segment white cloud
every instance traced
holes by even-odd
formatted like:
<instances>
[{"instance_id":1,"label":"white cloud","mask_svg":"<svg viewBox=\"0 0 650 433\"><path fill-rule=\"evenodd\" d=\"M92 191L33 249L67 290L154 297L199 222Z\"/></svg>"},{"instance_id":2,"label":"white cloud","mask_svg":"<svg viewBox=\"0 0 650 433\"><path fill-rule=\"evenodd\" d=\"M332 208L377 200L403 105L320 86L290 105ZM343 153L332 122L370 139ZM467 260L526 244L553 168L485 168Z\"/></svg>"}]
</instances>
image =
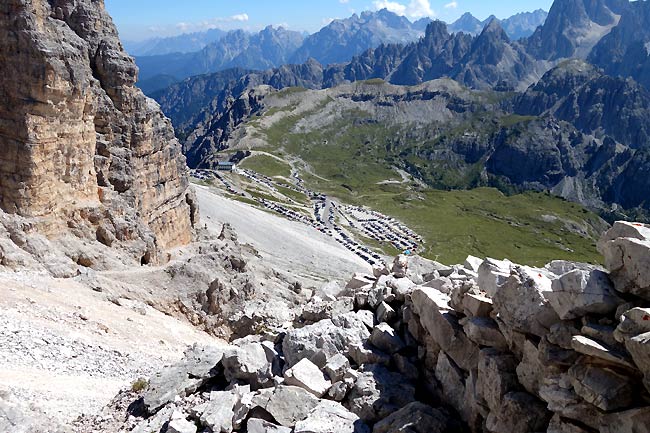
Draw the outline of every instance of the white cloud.
<instances>
[{"instance_id":1,"label":"white cloud","mask_svg":"<svg viewBox=\"0 0 650 433\"><path fill-rule=\"evenodd\" d=\"M372 2L377 10L386 9L399 15L406 15L406 6L399 3L387 0L377 0Z\"/></svg>"},{"instance_id":2,"label":"white cloud","mask_svg":"<svg viewBox=\"0 0 650 433\"><path fill-rule=\"evenodd\" d=\"M431 7L431 4L429 0L412 0L406 5L397 1L387 0L375 0L373 4L376 10L384 9L384 8L399 15L404 15L412 18L419 19L419 18L435 16L435 13Z\"/></svg>"},{"instance_id":3,"label":"white cloud","mask_svg":"<svg viewBox=\"0 0 650 433\"><path fill-rule=\"evenodd\" d=\"M413 18L417 18L430 17L436 15L432 8L429 0L412 0L408 7L407 14Z\"/></svg>"},{"instance_id":4,"label":"white cloud","mask_svg":"<svg viewBox=\"0 0 650 433\"><path fill-rule=\"evenodd\" d=\"M339 0L339 3L344 4L350 3L349 2L349 0Z\"/></svg>"},{"instance_id":5,"label":"white cloud","mask_svg":"<svg viewBox=\"0 0 650 433\"><path fill-rule=\"evenodd\" d=\"M234 15L231 17L230 16L230 21L245 22L249 20L249 18L248 14L244 13L240 14Z\"/></svg>"},{"instance_id":6,"label":"white cloud","mask_svg":"<svg viewBox=\"0 0 650 433\"><path fill-rule=\"evenodd\" d=\"M182 32L186 32L187 30L191 28L191 24L183 22L180 22L176 24L175 28Z\"/></svg>"},{"instance_id":7,"label":"white cloud","mask_svg":"<svg viewBox=\"0 0 650 433\"><path fill-rule=\"evenodd\" d=\"M443 6L447 9L456 9L458 6L458 2L454 0L449 3L448 3Z\"/></svg>"},{"instance_id":8,"label":"white cloud","mask_svg":"<svg viewBox=\"0 0 650 433\"><path fill-rule=\"evenodd\" d=\"M249 15L245 13L241 13L227 17L217 17L198 22L194 22L190 23L186 22L179 22L174 26L177 31L183 33L201 31L217 28L226 27L232 27L232 25L249 21Z\"/></svg>"}]
</instances>

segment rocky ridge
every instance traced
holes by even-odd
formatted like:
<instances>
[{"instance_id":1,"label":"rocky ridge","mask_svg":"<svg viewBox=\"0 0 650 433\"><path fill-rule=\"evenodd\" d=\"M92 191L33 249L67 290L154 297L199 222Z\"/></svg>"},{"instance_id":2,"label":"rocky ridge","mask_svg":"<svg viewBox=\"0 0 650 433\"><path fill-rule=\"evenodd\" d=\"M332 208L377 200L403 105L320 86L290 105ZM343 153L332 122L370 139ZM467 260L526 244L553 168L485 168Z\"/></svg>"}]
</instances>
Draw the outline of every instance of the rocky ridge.
<instances>
[{"instance_id":1,"label":"rocky ridge","mask_svg":"<svg viewBox=\"0 0 650 433\"><path fill-rule=\"evenodd\" d=\"M532 12L524 12L516 14L506 19L500 20L501 24L508 35L513 40L518 40L532 35L539 26L543 25L548 15L546 11L539 9ZM492 15L486 19L482 21L473 16L470 12L466 12L459 19L448 25L450 32L456 33L461 32L476 35L482 32L483 29L496 17Z\"/></svg>"},{"instance_id":2,"label":"rocky ridge","mask_svg":"<svg viewBox=\"0 0 650 433\"><path fill-rule=\"evenodd\" d=\"M167 258L161 251L189 243L197 216L195 200L190 189L184 157L171 125L154 101L147 98L135 86L137 68L122 48L116 30L101 1L75 0L40 1L8 0L0 6L0 47L3 72L0 82L1 115L0 130L0 196L2 244L0 248L3 266L27 265L46 270L58 276L74 274L78 266L104 268L122 264L163 262ZM114 261L102 257L112 246L120 256Z\"/></svg>"},{"instance_id":3,"label":"rocky ridge","mask_svg":"<svg viewBox=\"0 0 650 433\"><path fill-rule=\"evenodd\" d=\"M468 257L465 264L449 267L415 257L399 256L390 268L377 267L372 275L356 274L336 297L312 298L293 328L282 334L264 333L233 341L228 349L194 346L187 351L185 360L154 375L142 392L122 392L98 419L80 419L76 425L79 431L132 431L193 432L202 431L295 432L462 432L645 432L650 415L650 378L648 325L650 226L619 222L599 242L607 269L587 264L557 261L538 269L499 260Z\"/></svg>"},{"instance_id":4,"label":"rocky ridge","mask_svg":"<svg viewBox=\"0 0 650 433\"><path fill-rule=\"evenodd\" d=\"M141 71L141 79L148 79L162 74L174 76L177 80L197 75L214 72L237 67L247 69L263 70L288 63L291 55L303 44L303 36L300 32L288 30L283 27L268 26L257 33L253 34L243 30L233 30L227 33L220 39L207 45L199 51L181 54L176 53L152 56L141 56L136 58L137 64Z\"/></svg>"},{"instance_id":5,"label":"rocky ridge","mask_svg":"<svg viewBox=\"0 0 650 433\"><path fill-rule=\"evenodd\" d=\"M206 168L220 158L226 158L234 152L281 146L302 134L318 133L334 144L343 133L367 135L366 144L384 158L429 186L442 189L461 189L482 186L494 186L508 193L527 190L545 190L608 215L648 208L646 181L648 142L648 92L630 79L609 77L580 59L562 63L545 74L539 82L521 94L470 90L449 79L433 80L417 86L396 86L378 80L352 83L324 90L275 90L268 86L260 86L244 93L221 115L206 117L187 138L186 147L191 163ZM302 155L315 142L305 141L299 151ZM282 138L271 142L268 132L279 133ZM387 147L379 137L387 137ZM372 135L367 130L384 132Z\"/></svg>"}]
</instances>

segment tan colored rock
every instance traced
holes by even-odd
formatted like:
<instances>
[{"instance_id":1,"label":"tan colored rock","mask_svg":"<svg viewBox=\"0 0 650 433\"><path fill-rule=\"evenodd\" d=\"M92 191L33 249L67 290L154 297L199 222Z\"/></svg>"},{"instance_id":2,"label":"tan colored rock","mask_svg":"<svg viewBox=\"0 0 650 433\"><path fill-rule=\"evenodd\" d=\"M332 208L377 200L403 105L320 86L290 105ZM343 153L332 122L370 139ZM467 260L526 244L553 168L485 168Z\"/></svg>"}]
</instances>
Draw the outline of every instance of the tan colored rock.
<instances>
[{"instance_id":1,"label":"tan colored rock","mask_svg":"<svg viewBox=\"0 0 650 433\"><path fill-rule=\"evenodd\" d=\"M604 411L610 412L616 410L628 408L632 405L634 397L634 392L633 379L608 368L601 368L584 363L578 363L569 369L568 373L571 379L575 392L586 401Z\"/></svg>"},{"instance_id":2,"label":"tan colored rock","mask_svg":"<svg viewBox=\"0 0 650 433\"><path fill-rule=\"evenodd\" d=\"M494 349L482 349L479 354L477 384L477 390L478 394L487 404L492 411L498 411L501 406L503 397L509 392L518 390L520 386L518 382L516 373L517 361L512 354Z\"/></svg>"},{"instance_id":3,"label":"tan colored rock","mask_svg":"<svg viewBox=\"0 0 650 433\"><path fill-rule=\"evenodd\" d=\"M464 312L466 315L474 317L488 317L493 309L493 304L492 300L484 296L468 293L463 297L462 304Z\"/></svg>"},{"instance_id":4,"label":"tan colored rock","mask_svg":"<svg viewBox=\"0 0 650 433\"><path fill-rule=\"evenodd\" d=\"M632 357L635 363L644 375L644 385L650 392L650 332L638 335L626 341L625 345Z\"/></svg>"},{"instance_id":5,"label":"tan colored rock","mask_svg":"<svg viewBox=\"0 0 650 433\"><path fill-rule=\"evenodd\" d=\"M467 371L476 367L478 356L478 346L471 341L465 334L456 314L449 309L449 297L434 289L422 287L415 290L412 295L412 300L415 311L418 316L423 327L437 344L444 350L459 367Z\"/></svg>"},{"instance_id":6,"label":"tan colored rock","mask_svg":"<svg viewBox=\"0 0 650 433\"><path fill-rule=\"evenodd\" d=\"M640 408L611 414L602 419L599 431L601 433L650 433L650 406Z\"/></svg>"},{"instance_id":7,"label":"tan colored rock","mask_svg":"<svg viewBox=\"0 0 650 433\"><path fill-rule=\"evenodd\" d=\"M501 408L498 412L490 412L486 422L486 426L488 431L496 433L526 433L546 431L551 415L546 409L544 405L532 395L522 392L512 392L505 395L503 401Z\"/></svg>"},{"instance_id":8,"label":"tan colored rock","mask_svg":"<svg viewBox=\"0 0 650 433\"><path fill-rule=\"evenodd\" d=\"M0 3L0 62L3 66L0 83L0 207L4 212L30 218L34 228L54 241L68 234L125 248L133 258L146 263L163 261L160 250L189 243L197 212L179 142L175 139L172 127L155 102L147 98L135 86L137 71L134 61L124 52L115 28L101 1L73 0L7 0ZM94 266L93 260L76 259L81 266Z\"/></svg>"},{"instance_id":9,"label":"tan colored rock","mask_svg":"<svg viewBox=\"0 0 650 433\"><path fill-rule=\"evenodd\" d=\"M460 413L462 413L465 403L465 380L463 371L447 356L442 351L439 356L435 371L435 375L442 388L442 394L446 403L450 405Z\"/></svg>"},{"instance_id":10,"label":"tan colored rock","mask_svg":"<svg viewBox=\"0 0 650 433\"><path fill-rule=\"evenodd\" d=\"M472 317L474 318L465 319L463 326L465 333L470 340L480 346L492 347L502 349L507 349L508 345L506 340L495 321L491 319L483 317Z\"/></svg>"},{"instance_id":11,"label":"tan colored rock","mask_svg":"<svg viewBox=\"0 0 650 433\"><path fill-rule=\"evenodd\" d=\"M597 341L583 336L575 335L572 340L572 346L574 350L582 354L594 357L606 362L628 368L635 369L631 359L627 354L607 346L603 343Z\"/></svg>"}]
</instances>

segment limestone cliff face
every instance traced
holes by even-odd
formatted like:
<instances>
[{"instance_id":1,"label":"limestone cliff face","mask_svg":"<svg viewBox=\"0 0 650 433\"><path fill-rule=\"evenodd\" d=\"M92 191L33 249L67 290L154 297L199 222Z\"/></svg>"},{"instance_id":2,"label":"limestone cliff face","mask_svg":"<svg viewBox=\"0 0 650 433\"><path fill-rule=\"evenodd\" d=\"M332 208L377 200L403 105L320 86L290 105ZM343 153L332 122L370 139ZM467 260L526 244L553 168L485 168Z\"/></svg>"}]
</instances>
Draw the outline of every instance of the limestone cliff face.
<instances>
[{"instance_id":1,"label":"limestone cliff face","mask_svg":"<svg viewBox=\"0 0 650 433\"><path fill-rule=\"evenodd\" d=\"M124 51L102 0L3 0L0 4L0 207L6 213L29 218L40 231L52 239L70 230L77 236L95 238L109 246L117 241L126 244L146 262L155 261L160 250L189 242L196 211L180 146L174 135L170 122L164 117L156 103L145 97L134 85L138 72L133 60Z\"/></svg>"}]
</instances>

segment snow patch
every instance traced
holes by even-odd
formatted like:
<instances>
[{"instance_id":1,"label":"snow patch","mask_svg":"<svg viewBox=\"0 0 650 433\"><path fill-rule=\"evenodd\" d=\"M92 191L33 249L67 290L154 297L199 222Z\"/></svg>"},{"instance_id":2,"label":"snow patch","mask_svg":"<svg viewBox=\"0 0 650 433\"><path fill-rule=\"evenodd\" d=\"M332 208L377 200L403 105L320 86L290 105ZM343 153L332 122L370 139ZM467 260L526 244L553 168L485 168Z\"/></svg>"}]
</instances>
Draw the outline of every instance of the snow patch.
<instances>
[{"instance_id":1,"label":"snow patch","mask_svg":"<svg viewBox=\"0 0 650 433\"><path fill-rule=\"evenodd\" d=\"M648 55L650 56L650 42L648 42L645 44L645 48Z\"/></svg>"}]
</instances>

